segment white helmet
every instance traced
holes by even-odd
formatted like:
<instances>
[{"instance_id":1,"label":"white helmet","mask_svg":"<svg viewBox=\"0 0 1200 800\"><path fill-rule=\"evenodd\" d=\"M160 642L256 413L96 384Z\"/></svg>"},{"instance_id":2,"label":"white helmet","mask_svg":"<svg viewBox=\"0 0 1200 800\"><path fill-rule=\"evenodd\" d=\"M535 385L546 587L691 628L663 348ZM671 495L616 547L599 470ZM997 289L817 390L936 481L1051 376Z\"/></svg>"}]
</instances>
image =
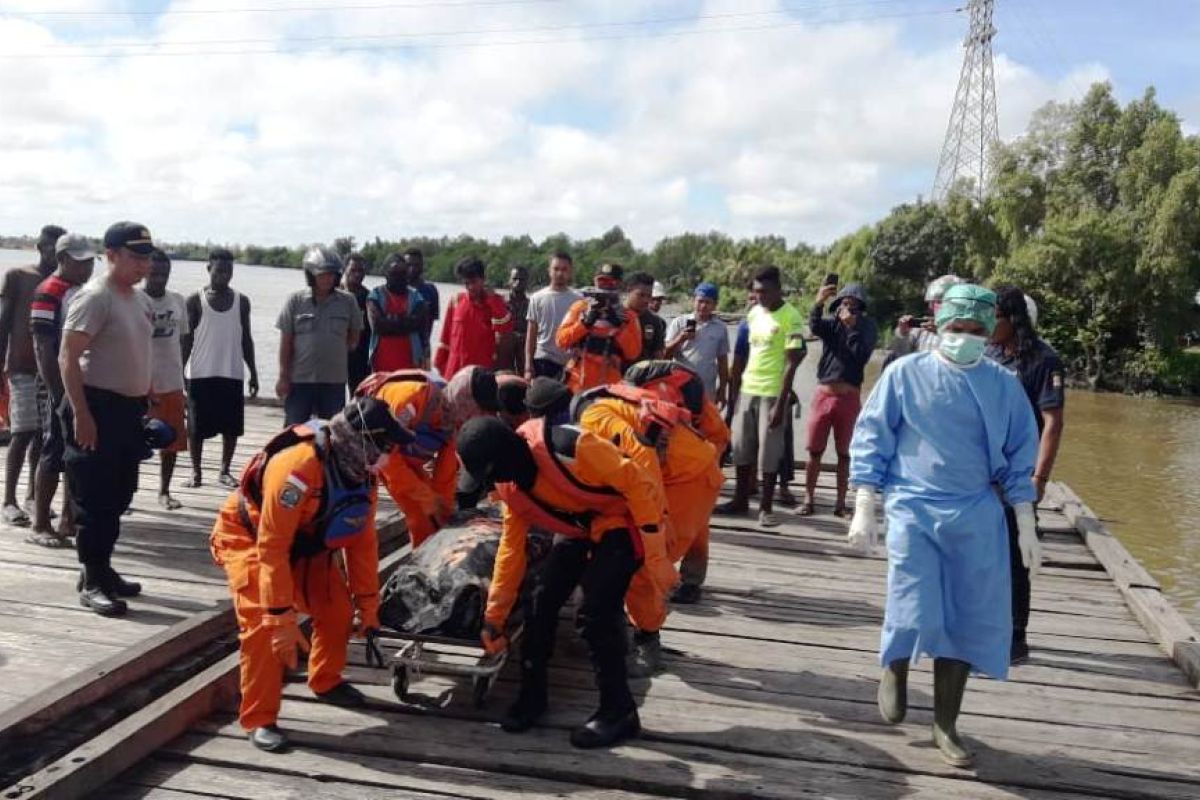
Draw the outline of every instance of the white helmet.
<instances>
[{"instance_id":1,"label":"white helmet","mask_svg":"<svg viewBox=\"0 0 1200 800\"><path fill-rule=\"evenodd\" d=\"M946 292L951 286L963 284L967 283L967 281L954 274L947 274L933 280L928 286L924 297L926 304L940 301Z\"/></svg>"},{"instance_id":2,"label":"white helmet","mask_svg":"<svg viewBox=\"0 0 1200 800\"><path fill-rule=\"evenodd\" d=\"M665 288L661 282L656 280L653 284L652 291L652 299L665 298L666 296Z\"/></svg>"}]
</instances>

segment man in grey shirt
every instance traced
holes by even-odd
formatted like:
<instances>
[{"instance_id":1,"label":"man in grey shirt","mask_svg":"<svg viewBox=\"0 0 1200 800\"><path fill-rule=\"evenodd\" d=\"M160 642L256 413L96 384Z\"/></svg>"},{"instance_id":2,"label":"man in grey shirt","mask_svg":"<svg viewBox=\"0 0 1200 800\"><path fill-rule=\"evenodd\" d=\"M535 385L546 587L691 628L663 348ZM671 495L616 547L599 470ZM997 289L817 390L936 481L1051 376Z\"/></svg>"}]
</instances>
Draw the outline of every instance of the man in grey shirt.
<instances>
[{"instance_id":1,"label":"man in grey shirt","mask_svg":"<svg viewBox=\"0 0 1200 800\"><path fill-rule=\"evenodd\" d=\"M525 362L524 375L527 380L542 376L562 381L564 369L571 354L556 345L556 334L569 308L583 296L571 288L573 263L570 255L562 251L552 254L548 266L550 285L534 293L529 299L525 341Z\"/></svg>"},{"instance_id":2,"label":"man in grey shirt","mask_svg":"<svg viewBox=\"0 0 1200 800\"><path fill-rule=\"evenodd\" d=\"M127 582L111 567L111 558L120 530L120 516L127 509L137 486L139 463L148 454L142 420L152 381L152 321L148 299L134 286L146 276L154 248L149 232L137 222L119 222L108 228L103 239L109 274L86 285L74 298L66 314L59 363L68 405L62 409L66 439L64 461L77 530L77 554L83 570L77 585L82 605L103 616L122 616L126 610L125 598L139 595L141 588L138 583Z\"/></svg>"},{"instance_id":3,"label":"man in grey shirt","mask_svg":"<svg viewBox=\"0 0 1200 800\"><path fill-rule=\"evenodd\" d=\"M729 343L727 326L714 314L719 297L719 288L710 282L703 282L694 291L694 312L673 318L666 332L666 356L684 361L696 369L711 400L719 406L726 405L729 375L728 364Z\"/></svg>"},{"instance_id":4,"label":"man in grey shirt","mask_svg":"<svg viewBox=\"0 0 1200 800\"><path fill-rule=\"evenodd\" d=\"M303 265L309 289L296 292L288 298L275 324L281 333L278 379L275 392L285 403L285 425L299 424L313 417L328 419L343 409L346 400L349 354L357 344L363 325L362 315L354 296L337 288L343 269L342 259L332 249L316 245L305 254Z\"/></svg>"}]
</instances>

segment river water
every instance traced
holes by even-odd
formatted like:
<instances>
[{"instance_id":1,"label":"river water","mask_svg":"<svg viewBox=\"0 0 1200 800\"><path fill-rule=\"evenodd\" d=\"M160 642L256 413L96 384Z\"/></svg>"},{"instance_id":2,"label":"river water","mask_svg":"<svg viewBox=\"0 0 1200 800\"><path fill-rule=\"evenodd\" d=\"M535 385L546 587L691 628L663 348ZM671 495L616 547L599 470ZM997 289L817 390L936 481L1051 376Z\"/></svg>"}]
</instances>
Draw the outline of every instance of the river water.
<instances>
[{"instance_id":1,"label":"river water","mask_svg":"<svg viewBox=\"0 0 1200 800\"><path fill-rule=\"evenodd\" d=\"M1196 625L1200 625L1200 475L1200 402L1070 391L1066 411L1066 431L1055 477L1067 482L1084 499L1135 556L1159 580L1178 608ZM287 294L304 287L300 271L238 265L233 276L233 286L252 301L252 325L263 392L272 392L277 371L278 333L273 324ZM207 283L204 263L176 261L169 288L186 296ZM805 407L815 382L815 368L819 355L819 343L801 368L796 387ZM32 262L32 253L0 249L0 270ZM457 287L439 284L443 307ZM803 452L803 418L796 420L798 452ZM368 277L368 286L381 280Z\"/></svg>"}]
</instances>

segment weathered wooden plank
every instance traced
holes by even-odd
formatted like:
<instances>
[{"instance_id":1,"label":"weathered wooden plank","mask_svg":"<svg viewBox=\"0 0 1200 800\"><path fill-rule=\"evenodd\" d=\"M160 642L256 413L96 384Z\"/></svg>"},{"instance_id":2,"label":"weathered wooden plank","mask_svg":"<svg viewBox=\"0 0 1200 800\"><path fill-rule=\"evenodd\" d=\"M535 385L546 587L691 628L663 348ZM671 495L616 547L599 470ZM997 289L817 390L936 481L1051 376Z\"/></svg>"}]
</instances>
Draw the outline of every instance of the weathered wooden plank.
<instances>
[{"instance_id":1,"label":"weathered wooden plank","mask_svg":"<svg viewBox=\"0 0 1200 800\"><path fill-rule=\"evenodd\" d=\"M682 745L646 737L607 751L582 752L565 746L566 731L547 728L534 729L517 739L489 725L442 719L386 716L381 726L378 713L329 716L319 721L290 719L285 722L299 748L297 759L323 771L337 764L367 765L391 762L388 772L408 768L394 762L433 763L573 783L591 788L717 800L756 798L901 798L922 790L952 800L1012 797L1006 789L931 776L870 769L850 764L825 764L803 758L777 759L744 752L726 753L704 746ZM239 757L228 751L228 744L238 738L236 726L205 722L197 729L219 735L202 739L187 754L200 759L221 748L230 760ZM242 757L248 763L264 763L258 754L250 753ZM323 706L319 710L342 711Z\"/></svg>"},{"instance_id":2,"label":"weathered wooden plank","mask_svg":"<svg viewBox=\"0 0 1200 800\"><path fill-rule=\"evenodd\" d=\"M1150 576L1077 495L1066 484L1056 484L1053 488L1056 499L1062 503L1064 515L1073 523L1120 590L1134 615L1166 654L1182 669L1194 686L1200 688L1200 637L1192 627L1162 595L1160 584Z\"/></svg>"},{"instance_id":3,"label":"weathered wooden plank","mask_svg":"<svg viewBox=\"0 0 1200 800\"><path fill-rule=\"evenodd\" d=\"M230 635L235 632L228 602L184 620L146 639L137 648L128 648L107 659L79 670L69 679L53 685L0 715L0 748L13 737L31 735L104 696L140 680L218 637Z\"/></svg>"},{"instance_id":4,"label":"weathered wooden plank","mask_svg":"<svg viewBox=\"0 0 1200 800\"><path fill-rule=\"evenodd\" d=\"M325 800L361 800L365 797L412 798L419 800L446 797L447 788L453 787L454 796L471 800L519 800L531 797L570 797L574 800L603 800L616 796L637 800L647 800L650 795L597 791L571 784L503 774L445 767L437 765L405 763L400 770L391 760L366 758L330 773L314 768L307 753L291 752L260 764L246 756L247 744L220 737L220 748L211 748L201 763L177 754L199 737L185 734L169 758L154 757L121 777L129 785L158 786L184 791L213 792L240 800L267 798L283 800L308 800L319 797ZM217 751L225 751L222 758L213 757Z\"/></svg>"},{"instance_id":5,"label":"weathered wooden plank","mask_svg":"<svg viewBox=\"0 0 1200 800\"><path fill-rule=\"evenodd\" d=\"M234 653L216 663L149 705L119 722L100 735L75 749L49 766L19 781L6 791L26 799L75 798L86 796L189 728L192 723L229 705L237 693L238 654Z\"/></svg>"}]
</instances>

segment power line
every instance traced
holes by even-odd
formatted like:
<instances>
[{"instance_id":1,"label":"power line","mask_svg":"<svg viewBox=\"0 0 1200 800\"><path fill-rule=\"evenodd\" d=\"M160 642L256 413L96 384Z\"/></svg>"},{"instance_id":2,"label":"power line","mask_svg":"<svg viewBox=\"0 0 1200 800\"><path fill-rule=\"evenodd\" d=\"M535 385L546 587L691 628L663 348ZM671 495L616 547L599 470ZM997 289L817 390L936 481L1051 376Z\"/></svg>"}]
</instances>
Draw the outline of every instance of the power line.
<instances>
[{"instance_id":1,"label":"power line","mask_svg":"<svg viewBox=\"0 0 1200 800\"><path fill-rule=\"evenodd\" d=\"M724 26L662 31L647 30L566 38L523 39L488 41L409 42L394 44L344 44L319 48L319 52L384 52L423 49L468 48L576 44L583 42L668 38L726 33L763 32L807 26L826 26L856 22L955 14L959 12L955 7L925 10L847 17L831 20L798 20L751 26ZM49 53L46 49L24 54L5 53L0 55L3 60L82 59L213 56L278 55L300 52L286 46L295 41L307 46L309 40L278 40L282 47L250 49L206 50L113 51L77 53ZM497 31L501 33L515 33L578 30L581 26L552 28ZM386 38L408 37L412 34L397 34ZM165 42L155 46L168 48L173 43ZM443 32L440 36L461 35L454 32ZM367 38L355 36L348 39L358 41ZM642 21L628 25L647 24Z\"/></svg>"},{"instance_id":2,"label":"power line","mask_svg":"<svg viewBox=\"0 0 1200 800\"><path fill-rule=\"evenodd\" d=\"M434 0L430 2L400 2L341 5L281 6L241 8L172 9L159 11L137 10L68 10L6 11L0 9L0 16L15 17L105 18L110 17L155 17L199 15L270 13L306 13L328 11L365 11L423 9L453 7L515 6L554 3L561 3L565 0Z\"/></svg>"},{"instance_id":3,"label":"power line","mask_svg":"<svg viewBox=\"0 0 1200 800\"><path fill-rule=\"evenodd\" d=\"M827 1L758 11L730 12L621 21L610 21L567 23L529 27L488 28L421 32L303 36L290 36L283 40L269 37L227 39L146 41L142 40L105 41L101 46L108 48L149 48L227 45L329 42L433 38L479 35L540 33L627 27L654 26L742 18L783 15L799 11L824 10L866 6L892 5L902 0L856 0L852 2L832 2ZM49 48L41 48L39 54L59 49L68 50L96 47L90 44L64 44Z\"/></svg>"}]
</instances>

